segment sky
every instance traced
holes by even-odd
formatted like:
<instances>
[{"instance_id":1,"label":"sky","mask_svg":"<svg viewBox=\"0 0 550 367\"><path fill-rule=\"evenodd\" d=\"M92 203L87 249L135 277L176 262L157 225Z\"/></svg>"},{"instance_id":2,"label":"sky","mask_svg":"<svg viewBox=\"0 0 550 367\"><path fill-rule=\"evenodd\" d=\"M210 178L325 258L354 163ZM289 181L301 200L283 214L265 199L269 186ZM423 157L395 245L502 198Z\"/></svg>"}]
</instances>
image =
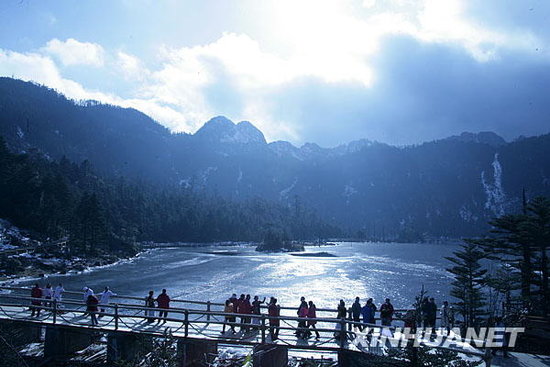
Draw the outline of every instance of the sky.
<instances>
[{"instance_id":1,"label":"sky","mask_svg":"<svg viewBox=\"0 0 550 367\"><path fill-rule=\"evenodd\" d=\"M363 138L399 145L415 144L467 132L493 131L508 139L550 133L550 0L240 0L0 0L0 75L34 81L52 88L76 100L92 99L140 110L175 132L193 133L212 117L222 114L235 121L248 120L263 131L268 141L286 140L298 145L311 141L329 147Z\"/></svg>"}]
</instances>

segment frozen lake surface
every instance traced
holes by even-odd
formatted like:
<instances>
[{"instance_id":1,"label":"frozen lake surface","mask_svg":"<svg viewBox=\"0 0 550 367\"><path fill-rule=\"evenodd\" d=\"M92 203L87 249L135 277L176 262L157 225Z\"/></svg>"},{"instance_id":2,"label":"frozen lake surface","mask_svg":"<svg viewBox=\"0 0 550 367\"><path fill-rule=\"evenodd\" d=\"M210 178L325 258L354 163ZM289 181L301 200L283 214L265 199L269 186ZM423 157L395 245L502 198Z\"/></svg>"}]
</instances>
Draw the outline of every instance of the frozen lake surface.
<instances>
[{"instance_id":1,"label":"frozen lake surface","mask_svg":"<svg viewBox=\"0 0 550 367\"><path fill-rule=\"evenodd\" d=\"M131 261L79 274L53 276L40 280L40 284L48 282L55 284L62 282L67 290L80 290L84 286L90 286L98 293L107 284L114 292L124 295L145 297L149 290L154 290L156 295L165 287L172 298L222 302L233 293L247 293L264 297L276 296L282 306L297 306L300 296L313 300L319 308L326 307L335 308L339 299L344 299L348 305L357 295L363 299L373 297L377 306L388 296L396 308L409 307L423 285L438 304L448 297L451 277L445 270L450 264L443 256L449 256L457 249L457 245L447 244L348 243L337 243L338 246L306 247L308 253L327 252L337 257L307 257L288 254L266 254L255 252L252 246L214 246L154 249Z\"/></svg>"}]
</instances>

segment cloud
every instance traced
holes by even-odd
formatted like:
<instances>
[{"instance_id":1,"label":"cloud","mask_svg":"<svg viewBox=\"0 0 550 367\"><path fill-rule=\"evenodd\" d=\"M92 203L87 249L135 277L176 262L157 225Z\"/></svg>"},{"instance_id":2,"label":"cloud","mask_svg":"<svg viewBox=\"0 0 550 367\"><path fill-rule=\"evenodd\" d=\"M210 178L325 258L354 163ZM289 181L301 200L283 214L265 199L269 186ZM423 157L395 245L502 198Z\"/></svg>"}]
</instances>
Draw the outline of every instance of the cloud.
<instances>
[{"instance_id":1,"label":"cloud","mask_svg":"<svg viewBox=\"0 0 550 367\"><path fill-rule=\"evenodd\" d=\"M125 79L130 80L143 81L150 75L150 71L144 66L140 59L133 55L131 55L122 51L118 51L116 55L116 65L121 72Z\"/></svg>"},{"instance_id":2,"label":"cloud","mask_svg":"<svg viewBox=\"0 0 550 367\"><path fill-rule=\"evenodd\" d=\"M401 144L436 138L466 130L492 129L510 137L514 134L541 131L541 114L514 101L529 97L540 111L546 111L537 96L538 91L548 92L539 85L549 74L544 71L550 62L546 49L550 32L529 25L528 11L517 5L512 7L515 16L498 15L493 19L490 9L499 7L498 0L489 0L491 7L476 1L436 0L407 1L403 0L300 0L267 0L250 6L250 14L256 14L253 7L261 8L262 30L241 29L221 34L213 31L209 40L178 47L155 42L155 59L128 45L107 47L70 38L65 41L54 39L33 53L4 52L4 75L17 74L53 87L73 98L90 98L140 109L174 131L193 132L212 116L223 114L235 120L252 120L265 134L268 140L286 139L298 143L313 141L332 146L361 136ZM538 25L545 21L544 11L537 12ZM535 128L520 127L517 121L527 121ZM87 65L95 68L65 68L71 65ZM522 80L531 80L532 87L525 86ZM82 85L95 85L99 92Z\"/></svg>"},{"instance_id":3,"label":"cloud","mask_svg":"<svg viewBox=\"0 0 550 367\"><path fill-rule=\"evenodd\" d=\"M95 43L81 42L71 38L70 38L65 41L61 41L57 39L50 40L41 50L42 52L56 57L64 66L85 65L97 67L100 67L104 65L104 51L103 47Z\"/></svg>"},{"instance_id":4,"label":"cloud","mask_svg":"<svg viewBox=\"0 0 550 367\"><path fill-rule=\"evenodd\" d=\"M110 104L118 105L122 107L128 107L135 108L149 115L158 121L162 121L166 126L174 130L182 129L181 122L184 120L182 114L175 109L157 102L155 98L122 98L116 95L99 91L89 90L74 80L64 78L55 63L50 57L36 53L21 53L0 49L0 75L14 77L23 80L36 82L45 85L58 91L75 100L95 100ZM190 130L190 126L184 127Z\"/></svg>"}]
</instances>

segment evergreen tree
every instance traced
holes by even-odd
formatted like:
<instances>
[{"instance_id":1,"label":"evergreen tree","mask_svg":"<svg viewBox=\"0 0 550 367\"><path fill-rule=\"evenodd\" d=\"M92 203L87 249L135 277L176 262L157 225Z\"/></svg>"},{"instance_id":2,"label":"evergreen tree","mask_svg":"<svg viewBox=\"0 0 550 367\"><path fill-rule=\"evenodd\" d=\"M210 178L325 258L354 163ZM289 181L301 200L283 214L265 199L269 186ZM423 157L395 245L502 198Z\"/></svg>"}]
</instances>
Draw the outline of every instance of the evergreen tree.
<instances>
[{"instance_id":1,"label":"evergreen tree","mask_svg":"<svg viewBox=\"0 0 550 367\"><path fill-rule=\"evenodd\" d=\"M446 257L446 259L452 262L453 266L447 269L454 277L452 284L451 295L459 300L456 303L458 313L464 317L465 327L474 326L478 317L483 313L482 310L485 304L481 287L484 283L487 270L482 268L480 261L485 258L485 254L479 246L466 239L466 244L462 244L462 249L453 253L455 257Z\"/></svg>"},{"instance_id":2,"label":"evergreen tree","mask_svg":"<svg viewBox=\"0 0 550 367\"><path fill-rule=\"evenodd\" d=\"M492 237L477 239L468 241L481 247L486 253L488 258L499 261L504 265L509 265L518 270L520 274L520 284L522 304L525 309L543 314L547 314L550 310L549 297L549 288L548 249L550 245L550 199L542 197L537 197L528 202L524 202L523 214L510 214L499 217L489 223L494 227L491 231ZM510 291L517 288L510 284ZM492 279L491 284L495 284L499 282ZM538 286L538 290L533 288Z\"/></svg>"},{"instance_id":3,"label":"evergreen tree","mask_svg":"<svg viewBox=\"0 0 550 367\"><path fill-rule=\"evenodd\" d=\"M79 204L76 209L74 215L74 228L72 241L75 245L76 249L82 251L86 254L96 254L106 249L108 242L108 232L103 212L96 195L94 194L85 193L81 199Z\"/></svg>"},{"instance_id":4,"label":"evergreen tree","mask_svg":"<svg viewBox=\"0 0 550 367\"><path fill-rule=\"evenodd\" d=\"M492 237L472 240L470 242L477 244L484 250L490 259L497 260L503 263L509 264L520 271L520 279L521 296L524 308L530 307L531 303L531 287L534 275L533 268L533 246L526 233L526 214L508 214L494 219L489 223L494 227L491 231Z\"/></svg>"},{"instance_id":5,"label":"evergreen tree","mask_svg":"<svg viewBox=\"0 0 550 367\"><path fill-rule=\"evenodd\" d=\"M539 300L537 309L542 315L546 315L550 312L549 295L549 286L548 251L550 247L550 199L543 197L536 197L527 204L527 214L524 221L524 235L528 243L532 245L534 249L538 251L537 276L533 282L540 288L537 294Z\"/></svg>"}]
</instances>

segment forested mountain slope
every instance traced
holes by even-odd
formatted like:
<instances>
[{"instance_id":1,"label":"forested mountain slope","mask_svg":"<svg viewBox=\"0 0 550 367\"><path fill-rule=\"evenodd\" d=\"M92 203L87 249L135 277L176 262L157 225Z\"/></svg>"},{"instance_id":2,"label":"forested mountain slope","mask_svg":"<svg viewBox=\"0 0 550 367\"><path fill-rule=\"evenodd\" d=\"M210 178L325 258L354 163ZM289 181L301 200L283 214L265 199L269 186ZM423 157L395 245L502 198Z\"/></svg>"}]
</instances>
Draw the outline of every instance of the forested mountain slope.
<instances>
[{"instance_id":1,"label":"forested mountain slope","mask_svg":"<svg viewBox=\"0 0 550 367\"><path fill-rule=\"evenodd\" d=\"M249 122L234 123L221 116L208 121L195 135L172 133L139 111L89 102L76 103L45 87L7 78L0 78L0 132L13 152L27 152L37 150L56 160L66 157L75 162L89 161L100 175L111 178L124 177L132 182L147 182L169 190L176 188L203 194L215 194L227 199L239 201L260 197L298 211L302 207L315 208L321 217L359 235L374 238L413 240L428 236L467 236L477 234L486 229L486 220L502 212L517 209L523 187L529 196L550 195L550 135L520 139L508 143L494 133L466 134L415 146L399 147L363 140L328 149L310 143L298 148L287 142L267 143L262 133Z\"/></svg>"}]
</instances>

